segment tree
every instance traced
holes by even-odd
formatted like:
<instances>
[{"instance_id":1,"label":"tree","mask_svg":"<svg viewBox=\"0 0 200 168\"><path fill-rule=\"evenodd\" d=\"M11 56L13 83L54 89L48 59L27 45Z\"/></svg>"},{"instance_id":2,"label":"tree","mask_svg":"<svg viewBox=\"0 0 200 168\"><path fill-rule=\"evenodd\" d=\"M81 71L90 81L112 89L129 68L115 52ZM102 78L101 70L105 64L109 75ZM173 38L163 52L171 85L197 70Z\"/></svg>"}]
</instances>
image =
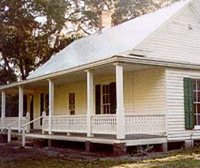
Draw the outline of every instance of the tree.
<instances>
[{"instance_id":1,"label":"tree","mask_svg":"<svg viewBox=\"0 0 200 168\"><path fill-rule=\"evenodd\" d=\"M99 0L27 0L0 0L0 21L1 25L0 34L0 43L2 50L2 54L0 57L0 75L1 79L0 84L14 81L20 78L25 79L29 74L31 72L44 63L54 54L69 44L75 39L86 35L95 33L101 29L100 24L101 11L106 9L114 11L112 16L114 25L118 24L148 12L155 10L176 0Z\"/></svg>"},{"instance_id":2,"label":"tree","mask_svg":"<svg viewBox=\"0 0 200 168\"><path fill-rule=\"evenodd\" d=\"M73 37L69 37L65 38L60 35L60 31L61 32L65 23L65 14L67 9L70 5L67 1L63 0L18 0L19 1L11 0L0 0L0 21L1 25L0 34L0 43L2 46L2 53L1 60L2 66L0 75L6 76L3 73L18 74L23 80L27 77L31 71L45 62L50 58L52 54L58 51L63 48L63 43L68 44L73 40ZM39 18L42 21L38 21Z\"/></svg>"},{"instance_id":3,"label":"tree","mask_svg":"<svg viewBox=\"0 0 200 168\"><path fill-rule=\"evenodd\" d=\"M76 29L86 34L92 34L101 29L100 23L101 11L104 10L108 10L113 12L112 18L114 23L112 24L117 25L121 23L134 18L141 15L155 10L170 4L171 3L179 0L99 0L74 0L71 2L74 10L68 11L68 15L71 16L69 20L68 21L73 24Z\"/></svg>"}]
</instances>

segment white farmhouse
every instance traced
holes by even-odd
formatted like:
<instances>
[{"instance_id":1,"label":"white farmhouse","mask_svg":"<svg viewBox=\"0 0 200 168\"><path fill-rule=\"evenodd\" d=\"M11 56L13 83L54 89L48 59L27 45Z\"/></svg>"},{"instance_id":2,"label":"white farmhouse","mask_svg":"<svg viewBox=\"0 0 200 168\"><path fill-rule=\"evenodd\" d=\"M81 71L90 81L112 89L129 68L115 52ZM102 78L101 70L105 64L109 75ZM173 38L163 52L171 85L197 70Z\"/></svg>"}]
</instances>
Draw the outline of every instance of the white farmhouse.
<instances>
[{"instance_id":1,"label":"white farmhouse","mask_svg":"<svg viewBox=\"0 0 200 168\"><path fill-rule=\"evenodd\" d=\"M127 146L132 146L152 144L162 144L166 151L168 142L177 142L181 141L187 144L200 139L200 0L185 0L173 4L169 6L126 22L117 26L106 29L100 33L77 40L55 55L48 61L29 76L27 80L0 87L2 95L2 111L0 123L0 128L8 130L8 142L14 133L13 129L23 133L23 145L25 145L25 138L35 138L81 142L85 142L88 150L91 143L110 144L114 146L114 151L119 152L125 152ZM19 95L19 112L17 117L6 117L6 94L15 93ZM40 130L36 132L33 130Z\"/></svg>"}]
</instances>

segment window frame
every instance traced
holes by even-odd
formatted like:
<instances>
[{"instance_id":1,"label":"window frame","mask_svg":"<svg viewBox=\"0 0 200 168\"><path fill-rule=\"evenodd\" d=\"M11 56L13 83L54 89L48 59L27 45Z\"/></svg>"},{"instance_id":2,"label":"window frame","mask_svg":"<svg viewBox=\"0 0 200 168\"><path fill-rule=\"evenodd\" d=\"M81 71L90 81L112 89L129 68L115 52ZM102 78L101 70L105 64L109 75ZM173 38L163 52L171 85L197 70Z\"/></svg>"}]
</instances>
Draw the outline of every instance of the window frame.
<instances>
[{"instance_id":1,"label":"window frame","mask_svg":"<svg viewBox=\"0 0 200 168\"><path fill-rule=\"evenodd\" d=\"M200 83L200 79L193 79L193 92L194 98L193 102L194 108L194 114L195 122L194 126L195 124L195 129L200 129L200 107L199 108L198 110L198 106L200 106Z\"/></svg>"}]
</instances>

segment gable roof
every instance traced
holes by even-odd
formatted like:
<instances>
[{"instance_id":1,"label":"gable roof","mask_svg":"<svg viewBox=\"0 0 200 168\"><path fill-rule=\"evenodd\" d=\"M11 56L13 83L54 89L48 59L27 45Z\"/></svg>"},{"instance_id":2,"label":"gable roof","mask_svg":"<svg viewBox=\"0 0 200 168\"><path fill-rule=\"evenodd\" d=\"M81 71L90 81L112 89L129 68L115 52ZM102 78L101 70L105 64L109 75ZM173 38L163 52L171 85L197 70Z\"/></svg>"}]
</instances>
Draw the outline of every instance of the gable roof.
<instances>
[{"instance_id":1,"label":"gable roof","mask_svg":"<svg viewBox=\"0 0 200 168\"><path fill-rule=\"evenodd\" d=\"M164 23L173 16L186 5L192 0L182 0L171 5L167 7L163 8L151 13L146 14L126 22L116 26L109 29L104 30L102 33L96 34L77 40L73 42L61 51L50 58L47 62L37 69L30 75L29 74L28 79L32 79L41 76L64 70L78 66L79 66L108 58L126 51L131 50L135 47L150 35L156 30Z\"/></svg>"}]
</instances>

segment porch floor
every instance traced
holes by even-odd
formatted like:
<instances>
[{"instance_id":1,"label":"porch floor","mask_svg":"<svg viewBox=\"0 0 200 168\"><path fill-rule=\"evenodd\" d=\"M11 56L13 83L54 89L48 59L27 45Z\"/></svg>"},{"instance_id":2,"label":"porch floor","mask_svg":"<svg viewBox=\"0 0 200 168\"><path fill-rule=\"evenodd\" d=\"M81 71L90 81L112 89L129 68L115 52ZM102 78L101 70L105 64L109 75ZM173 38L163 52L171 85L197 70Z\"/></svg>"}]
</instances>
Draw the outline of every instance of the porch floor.
<instances>
[{"instance_id":1,"label":"porch floor","mask_svg":"<svg viewBox=\"0 0 200 168\"><path fill-rule=\"evenodd\" d=\"M96 134L92 137L88 138L86 134L72 134L68 135L65 133L55 133L50 135L48 134L42 134L41 131L36 130L38 131L33 131L30 133L26 133L25 137L27 138L25 139L40 139L59 140L69 141L80 142L84 142L88 141L94 143L104 144L108 144L113 145L111 144L125 143L127 147L128 146L146 145L155 144L162 144L167 142L167 137L165 136L158 135L140 134L126 135L125 139L121 140L118 139L117 140L115 135L104 135ZM19 137L22 134L17 133Z\"/></svg>"}]
</instances>

